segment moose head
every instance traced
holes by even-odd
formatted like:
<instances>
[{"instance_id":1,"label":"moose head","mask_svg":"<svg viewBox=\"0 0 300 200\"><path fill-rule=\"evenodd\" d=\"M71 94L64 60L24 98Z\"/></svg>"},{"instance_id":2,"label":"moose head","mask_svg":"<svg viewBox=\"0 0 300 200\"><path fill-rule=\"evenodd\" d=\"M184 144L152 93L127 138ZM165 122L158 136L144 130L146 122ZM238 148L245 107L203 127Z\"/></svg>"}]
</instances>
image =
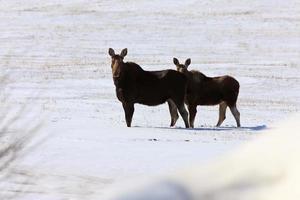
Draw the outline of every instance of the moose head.
<instances>
[{"instance_id":1,"label":"moose head","mask_svg":"<svg viewBox=\"0 0 300 200\"><path fill-rule=\"evenodd\" d=\"M120 76L124 57L127 55L127 48L123 49L120 54L115 54L115 51L111 48L110 47L108 52L112 59L111 65L113 77L116 78Z\"/></svg>"},{"instance_id":2,"label":"moose head","mask_svg":"<svg viewBox=\"0 0 300 200\"><path fill-rule=\"evenodd\" d=\"M177 58L173 58L173 62L176 66L177 70L178 71L182 73L186 73L188 72L187 68L188 70L188 66L191 64L191 60L189 57L185 62L185 64L180 64Z\"/></svg>"}]
</instances>

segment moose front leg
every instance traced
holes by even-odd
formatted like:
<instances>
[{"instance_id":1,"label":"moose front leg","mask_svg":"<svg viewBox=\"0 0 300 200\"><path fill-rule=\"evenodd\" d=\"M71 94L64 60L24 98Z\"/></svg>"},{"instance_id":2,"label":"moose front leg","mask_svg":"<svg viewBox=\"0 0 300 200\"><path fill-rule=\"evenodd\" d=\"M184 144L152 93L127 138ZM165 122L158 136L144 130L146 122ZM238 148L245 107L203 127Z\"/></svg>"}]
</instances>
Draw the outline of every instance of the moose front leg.
<instances>
[{"instance_id":1,"label":"moose front leg","mask_svg":"<svg viewBox=\"0 0 300 200\"><path fill-rule=\"evenodd\" d=\"M119 101L124 102L125 102L124 94L123 93L123 89L121 88L116 88L116 94Z\"/></svg>"},{"instance_id":2,"label":"moose front leg","mask_svg":"<svg viewBox=\"0 0 300 200\"><path fill-rule=\"evenodd\" d=\"M131 127L131 124L134 111L134 104L132 103L123 102L122 104L124 109L126 122L127 126L127 127Z\"/></svg>"},{"instance_id":3,"label":"moose front leg","mask_svg":"<svg viewBox=\"0 0 300 200\"><path fill-rule=\"evenodd\" d=\"M189 106L188 104L189 115L189 119L190 127L193 128L194 128L194 122L197 111L197 105L191 104Z\"/></svg>"}]
</instances>

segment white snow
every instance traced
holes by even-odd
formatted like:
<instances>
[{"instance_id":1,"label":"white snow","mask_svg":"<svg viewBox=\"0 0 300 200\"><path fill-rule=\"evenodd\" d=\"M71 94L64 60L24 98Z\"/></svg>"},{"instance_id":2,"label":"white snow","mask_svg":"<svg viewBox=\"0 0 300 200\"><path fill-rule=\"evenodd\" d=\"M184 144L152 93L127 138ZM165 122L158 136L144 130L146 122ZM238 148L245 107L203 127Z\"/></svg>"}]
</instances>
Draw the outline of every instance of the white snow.
<instances>
[{"instance_id":1,"label":"white snow","mask_svg":"<svg viewBox=\"0 0 300 200\"><path fill-rule=\"evenodd\" d=\"M0 62L1 76L8 75L1 93L1 97L7 97L0 106L1 114L9 110L8 118L18 115L18 109L26 105L27 112L20 115L20 119L0 137L1 144L7 143L11 135L21 133L27 124L43 124L33 141L46 140L13 165L12 175L0 184L0 195L5 198L18 193L18 199L99 199L107 187L119 182L138 177L168 173L179 168L216 159L263 134L263 130L274 128L278 122L299 111L300 90L300 4L297 0L277 1L266 0L260 1L193 1L144 1L68 0L62 1L13 0L0 2ZM136 105L132 128L126 128L122 107L116 98L110 70L110 59L107 52L109 47L115 48L116 52L120 52L122 48L128 47L127 61L134 61L147 70L175 68L172 62L172 57L178 57L181 62L187 58L192 58L191 69L197 69L210 76L233 75L240 83L241 87L238 105L241 115L242 128L236 129L234 120L228 109L226 119L221 128L215 128L218 116L218 107L199 107L194 129L184 129L183 120L179 119L176 128L169 128L170 118L166 104L155 107Z\"/></svg>"},{"instance_id":2,"label":"white snow","mask_svg":"<svg viewBox=\"0 0 300 200\"><path fill-rule=\"evenodd\" d=\"M298 188L299 186L299 155L300 151L299 140L299 120L300 114L294 116L284 123L280 123L280 127L269 131L262 137L242 146L231 153L222 158L206 164L194 165L176 172L153 178L149 178L145 180L133 181L121 184L117 187L115 186L106 192L104 199L117 200L166 200L170 199L183 200L219 199L232 200L251 200L249 199L264 200L299 199L300 195Z\"/></svg>"}]
</instances>

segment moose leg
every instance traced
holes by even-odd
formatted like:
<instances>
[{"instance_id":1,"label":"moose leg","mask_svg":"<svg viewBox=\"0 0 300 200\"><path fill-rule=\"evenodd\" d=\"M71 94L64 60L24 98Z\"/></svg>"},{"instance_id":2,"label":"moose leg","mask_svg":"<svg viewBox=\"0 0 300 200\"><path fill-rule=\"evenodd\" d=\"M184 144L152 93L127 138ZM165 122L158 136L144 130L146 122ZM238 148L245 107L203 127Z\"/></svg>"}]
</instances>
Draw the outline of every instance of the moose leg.
<instances>
[{"instance_id":1,"label":"moose leg","mask_svg":"<svg viewBox=\"0 0 300 200\"><path fill-rule=\"evenodd\" d=\"M171 127L175 125L177 120L178 120L179 116L178 115L176 104L171 100L169 99L167 102L168 104L171 117L171 123L170 125Z\"/></svg>"},{"instance_id":2,"label":"moose leg","mask_svg":"<svg viewBox=\"0 0 300 200\"><path fill-rule=\"evenodd\" d=\"M230 107L230 109L236 121L237 125L237 127L240 127L240 114L236 107L236 103L235 105Z\"/></svg>"},{"instance_id":3,"label":"moose leg","mask_svg":"<svg viewBox=\"0 0 300 200\"><path fill-rule=\"evenodd\" d=\"M134 105L133 103L129 103L123 102L122 104L125 112L125 116L127 127L131 127L132 118L134 111Z\"/></svg>"},{"instance_id":4,"label":"moose leg","mask_svg":"<svg viewBox=\"0 0 300 200\"><path fill-rule=\"evenodd\" d=\"M225 102L221 102L219 105L219 118L218 122L216 126L218 127L222 124L226 117L226 115L227 103Z\"/></svg>"},{"instance_id":5,"label":"moose leg","mask_svg":"<svg viewBox=\"0 0 300 200\"><path fill-rule=\"evenodd\" d=\"M190 127L193 128L194 128L194 122L197 111L196 107L198 106L195 105L188 105L189 115L189 119Z\"/></svg>"},{"instance_id":6,"label":"moose leg","mask_svg":"<svg viewBox=\"0 0 300 200\"><path fill-rule=\"evenodd\" d=\"M187 128L189 128L188 115L188 113L184 105L184 103L177 105L177 109L178 107L179 112L182 117L184 121L186 129Z\"/></svg>"}]
</instances>

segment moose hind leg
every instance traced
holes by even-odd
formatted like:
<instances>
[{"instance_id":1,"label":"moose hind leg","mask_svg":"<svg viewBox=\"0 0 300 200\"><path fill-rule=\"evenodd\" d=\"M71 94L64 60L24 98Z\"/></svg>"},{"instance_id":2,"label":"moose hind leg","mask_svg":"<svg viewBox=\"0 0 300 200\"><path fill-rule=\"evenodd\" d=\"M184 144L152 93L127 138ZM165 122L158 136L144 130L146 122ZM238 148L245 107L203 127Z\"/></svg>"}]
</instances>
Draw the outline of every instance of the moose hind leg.
<instances>
[{"instance_id":1,"label":"moose hind leg","mask_svg":"<svg viewBox=\"0 0 300 200\"><path fill-rule=\"evenodd\" d=\"M185 125L186 129L187 128L191 127L189 125L188 117L188 113L184 105L184 103L181 103L183 104L177 106L180 114L182 117L184 121Z\"/></svg>"},{"instance_id":2,"label":"moose hind leg","mask_svg":"<svg viewBox=\"0 0 300 200\"><path fill-rule=\"evenodd\" d=\"M227 103L225 102L221 102L219 105L219 118L218 122L216 126L218 127L222 124L226 117L226 115Z\"/></svg>"},{"instance_id":3,"label":"moose hind leg","mask_svg":"<svg viewBox=\"0 0 300 200\"><path fill-rule=\"evenodd\" d=\"M171 100L169 99L167 102L168 104L171 117L171 123L170 125L171 127L175 125L179 117L178 115L177 108L176 104Z\"/></svg>"},{"instance_id":4,"label":"moose hind leg","mask_svg":"<svg viewBox=\"0 0 300 200\"><path fill-rule=\"evenodd\" d=\"M193 128L194 128L194 122L197 111L197 106L193 105L189 105L188 107L189 113L189 119L190 127Z\"/></svg>"},{"instance_id":5,"label":"moose hind leg","mask_svg":"<svg viewBox=\"0 0 300 200\"><path fill-rule=\"evenodd\" d=\"M230 107L231 112L233 115L236 121L237 125L237 127L238 127L242 126L240 124L240 114L236 107L236 105Z\"/></svg>"},{"instance_id":6,"label":"moose hind leg","mask_svg":"<svg viewBox=\"0 0 300 200\"><path fill-rule=\"evenodd\" d=\"M134 111L134 104L130 103L124 103L122 104L125 112L125 116L127 127L131 127L131 124Z\"/></svg>"}]
</instances>

